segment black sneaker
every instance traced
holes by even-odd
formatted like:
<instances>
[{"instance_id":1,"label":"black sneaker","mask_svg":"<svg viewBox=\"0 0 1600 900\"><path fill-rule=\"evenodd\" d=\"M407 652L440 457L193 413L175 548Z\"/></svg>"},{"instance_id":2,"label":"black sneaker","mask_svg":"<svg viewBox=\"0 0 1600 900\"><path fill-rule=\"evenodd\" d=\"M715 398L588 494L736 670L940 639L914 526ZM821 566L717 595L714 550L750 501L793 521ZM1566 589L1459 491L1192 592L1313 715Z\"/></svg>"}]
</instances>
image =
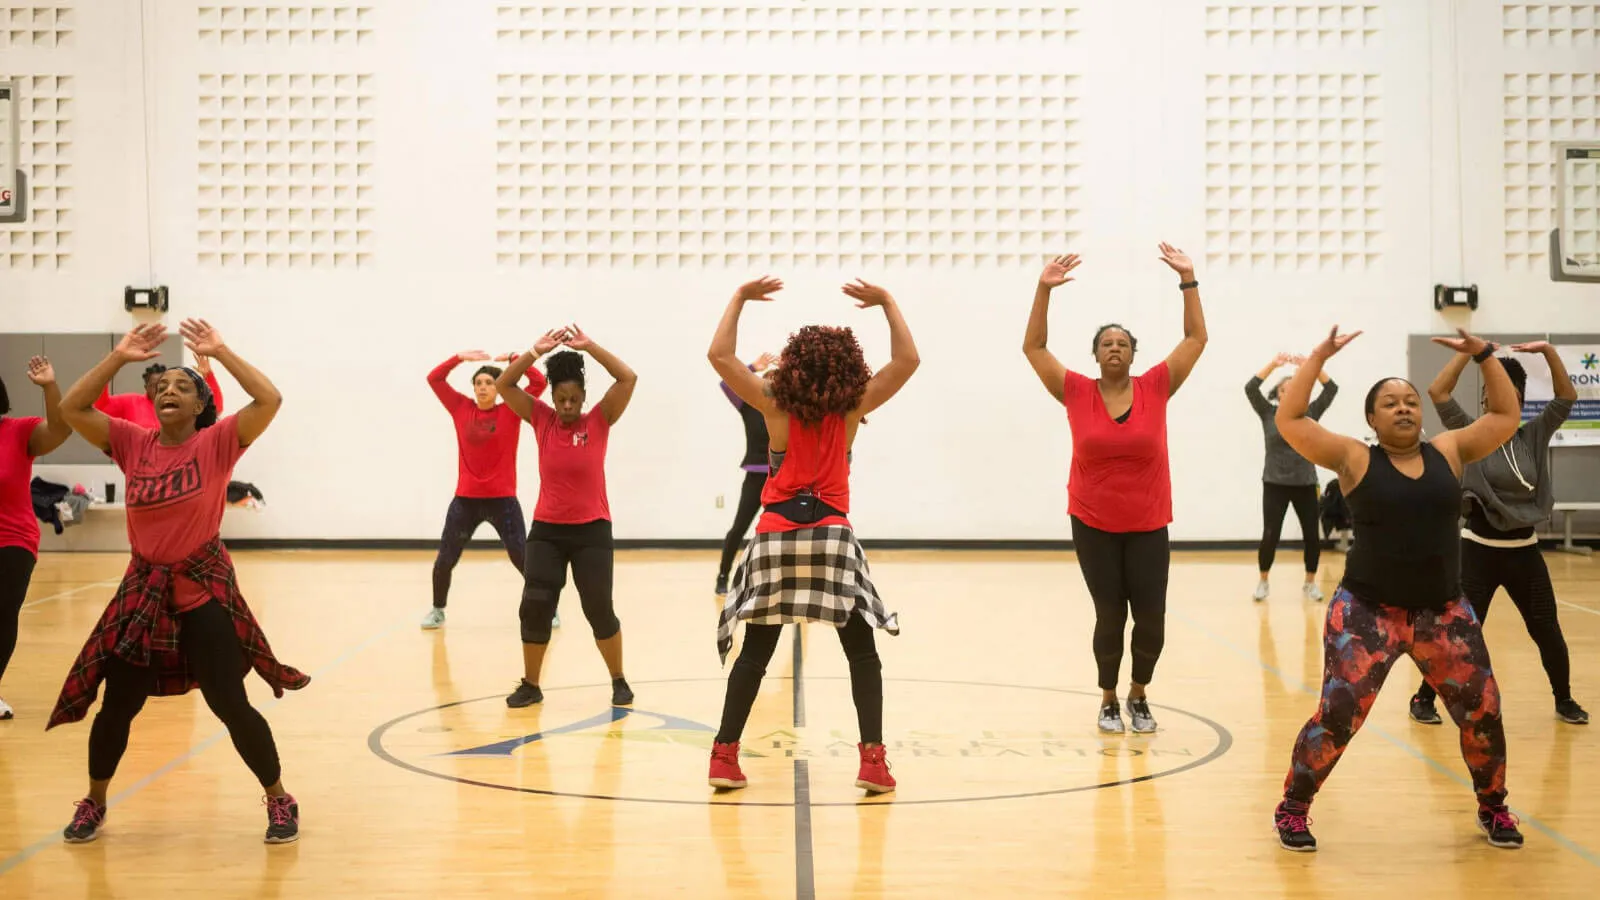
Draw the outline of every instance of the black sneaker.
<instances>
[{"instance_id":1,"label":"black sneaker","mask_svg":"<svg viewBox=\"0 0 1600 900\"><path fill-rule=\"evenodd\" d=\"M1410 718L1417 723L1429 725L1437 725L1442 724L1442 719L1436 709L1434 700L1423 698L1419 696L1413 696L1410 701L1409 710Z\"/></svg>"},{"instance_id":2,"label":"black sneaker","mask_svg":"<svg viewBox=\"0 0 1600 900\"><path fill-rule=\"evenodd\" d=\"M1277 806L1274 816L1274 823L1278 836L1280 846L1287 850L1297 852L1314 852L1317 848L1316 840L1309 829L1312 820L1309 816L1309 806L1285 799Z\"/></svg>"},{"instance_id":3,"label":"black sneaker","mask_svg":"<svg viewBox=\"0 0 1600 900\"><path fill-rule=\"evenodd\" d=\"M298 839L298 805L292 796L287 795L280 797L269 796L263 799L267 809L269 824L265 833L264 842L270 844L292 843Z\"/></svg>"},{"instance_id":4,"label":"black sneaker","mask_svg":"<svg viewBox=\"0 0 1600 900\"><path fill-rule=\"evenodd\" d=\"M1157 725L1150 711L1146 697L1134 698L1129 697L1126 702L1126 707L1131 723L1132 732L1138 734L1149 734L1157 731Z\"/></svg>"},{"instance_id":5,"label":"black sneaker","mask_svg":"<svg viewBox=\"0 0 1600 900\"><path fill-rule=\"evenodd\" d=\"M613 706L628 706L634 702L634 694L624 677L613 678L613 692L611 702Z\"/></svg>"},{"instance_id":6,"label":"black sneaker","mask_svg":"<svg viewBox=\"0 0 1600 900\"><path fill-rule=\"evenodd\" d=\"M75 803L75 813L71 822L63 831L64 841L71 843L85 843L93 841L98 837L107 811L106 807L86 798Z\"/></svg>"},{"instance_id":7,"label":"black sneaker","mask_svg":"<svg viewBox=\"0 0 1600 900\"><path fill-rule=\"evenodd\" d=\"M1504 805L1492 806L1480 806L1477 816L1477 825L1485 834L1490 845L1498 848L1511 849L1520 849L1523 845L1524 839L1518 827L1518 820Z\"/></svg>"},{"instance_id":8,"label":"black sneaker","mask_svg":"<svg viewBox=\"0 0 1600 900\"><path fill-rule=\"evenodd\" d=\"M531 684L525 679L521 679L515 691L506 698L506 705L511 708L521 708L540 703L543 699L542 691L539 686Z\"/></svg>"},{"instance_id":9,"label":"black sneaker","mask_svg":"<svg viewBox=\"0 0 1600 900\"><path fill-rule=\"evenodd\" d=\"M1563 721L1569 724L1580 725L1589 724L1589 714L1571 698L1556 701L1556 715Z\"/></svg>"},{"instance_id":10,"label":"black sneaker","mask_svg":"<svg viewBox=\"0 0 1600 900\"><path fill-rule=\"evenodd\" d=\"M718 575L716 582L715 592L717 596L726 596L728 589L728 575Z\"/></svg>"}]
</instances>

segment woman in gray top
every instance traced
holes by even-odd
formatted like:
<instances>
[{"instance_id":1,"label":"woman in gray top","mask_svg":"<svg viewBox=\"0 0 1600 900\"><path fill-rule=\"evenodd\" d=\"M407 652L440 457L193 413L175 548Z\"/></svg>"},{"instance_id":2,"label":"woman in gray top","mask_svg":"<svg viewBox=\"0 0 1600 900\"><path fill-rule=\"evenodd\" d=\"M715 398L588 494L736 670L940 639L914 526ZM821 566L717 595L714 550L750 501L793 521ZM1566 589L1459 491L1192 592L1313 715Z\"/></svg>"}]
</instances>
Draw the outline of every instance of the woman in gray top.
<instances>
[{"instance_id":1,"label":"woman in gray top","mask_svg":"<svg viewBox=\"0 0 1600 900\"><path fill-rule=\"evenodd\" d=\"M1319 565L1321 544L1318 526L1318 481L1315 466L1300 455L1280 436L1275 421L1278 393L1289 377L1280 378L1265 399L1260 391L1264 382L1279 366L1304 364L1305 358L1281 353L1246 383L1245 394L1262 422L1266 447L1263 478L1263 530L1258 552L1260 578L1253 595L1256 601L1265 600L1269 593L1269 577L1287 508L1293 504L1303 533L1306 576L1302 591L1307 600L1320 601L1325 598L1315 581ZM1323 372L1319 372L1320 392L1308 407L1307 416L1319 421L1337 394L1338 386Z\"/></svg>"},{"instance_id":2,"label":"woman in gray top","mask_svg":"<svg viewBox=\"0 0 1600 900\"><path fill-rule=\"evenodd\" d=\"M1571 724L1588 724L1588 714L1571 698L1569 654L1558 621L1553 585L1535 537L1535 526L1550 517L1554 501L1548 449L1553 435L1570 414L1578 394L1556 351L1545 341L1513 345L1511 351L1542 354L1550 366L1555 396L1533 419L1525 422L1511 439L1490 456L1467 467L1462 476L1464 524L1461 534L1461 587L1480 621L1486 618L1495 591L1503 585L1536 643L1553 692L1557 717ZM1474 420L1451 396L1461 373L1470 359L1458 353L1430 385L1429 395L1444 425L1451 430L1465 427ZM1410 717L1422 724L1440 724L1433 688L1424 682L1410 702ZM1526 372L1518 360L1501 359L1517 391L1519 402L1524 402Z\"/></svg>"}]
</instances>

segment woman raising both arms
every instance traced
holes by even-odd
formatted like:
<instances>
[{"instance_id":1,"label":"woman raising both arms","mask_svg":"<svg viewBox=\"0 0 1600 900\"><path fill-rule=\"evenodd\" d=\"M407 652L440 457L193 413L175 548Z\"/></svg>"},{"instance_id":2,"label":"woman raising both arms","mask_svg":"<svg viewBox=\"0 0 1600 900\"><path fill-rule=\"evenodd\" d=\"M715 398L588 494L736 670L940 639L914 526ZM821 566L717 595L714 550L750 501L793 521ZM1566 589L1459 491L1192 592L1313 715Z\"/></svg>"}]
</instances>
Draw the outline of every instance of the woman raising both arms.
<instances>
[{"instance_id":1,"label":"woman raising both arms","mask_svg":"<svg viewBox=\"0 0 1600 900\"><path fill-rule=\"evenodd\" d=\"M1177 274L1183 301L1183 338L1166 359L1136 377L1130 373L1138 341L1120 324L1101 325L1091 345L1100 376L1094 379L1067 369L1047 347L1049 302L1052 290L1069 282L1081 259L1073 254L1048 262L1039 280L1024 339L1023 352L1050 394L1065 406L1074 444L1068 488L1073 541L1081 572L1096 608L1093 647L1103 696L1097 724L1102 733L1123 733L1116 689L1123 654L1125 625L1132 610L1132 677L1126 704L1134 733L1151 733L1158 730L1145 694L1164 644L1164 623L1170 561L1167 525L1172 521L1171 481L1167 442L1167 401L1183 385L1206 346L1207 333L1192 262L1181 250L1164 243L1159 245L1161 261Z\"/></svg>"},{"instance_id":2,"label":"woman raising both arms","mask_svg":"<svg viewBox=\"0 0 1600 900\"><path fill-rule=\"evenodd\" d=\"M1368 391L1364 406L1368 425L1378 437L1375 445L1330 432L1306 414L1312 385L1325 362L1359 334L1339 335L1335 327L1281 392L1276 424L1285 441L1305 458L1337 475L1353 521L1354 536L1342 581L1329 604L1325 626L1324 681L1317 711L1300 732L1274 821L1281 847L1296 851L1315 851L1317 843L1310 831L1309 805L1369 713L1391 666L1403 655L1411 656L1461 729L1461 747L1478 801L1477 824L1494 847L1517 848L1524 840L1506 804L1506 748L1499 694L1478 617L1462 593L1460 567L1461 474L1466 466L1493 453L1516 433L1520 419L1515 390L1492 346L1462 330L1459 338L1433 338L1480 363L1487 394L1487 412L1469 426L1423 440L1421 398L1411 383L1397 377L1380 380Z\"/></svg>"}]
</instances>

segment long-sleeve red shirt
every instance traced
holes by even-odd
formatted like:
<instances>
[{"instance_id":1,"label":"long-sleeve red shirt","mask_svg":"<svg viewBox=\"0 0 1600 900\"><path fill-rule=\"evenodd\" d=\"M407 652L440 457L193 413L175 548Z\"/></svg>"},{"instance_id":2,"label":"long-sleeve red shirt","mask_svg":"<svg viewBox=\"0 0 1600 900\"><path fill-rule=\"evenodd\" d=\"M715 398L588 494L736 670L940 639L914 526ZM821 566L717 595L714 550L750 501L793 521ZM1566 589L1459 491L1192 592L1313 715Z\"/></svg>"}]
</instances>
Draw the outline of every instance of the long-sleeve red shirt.
<instances>
[{"instance_id":1,"label":"long-sleeve red shirt","mask_svg":"<svg viewBox=\"0 0 1600 900\"><path fill-rule=\"evenodd\" d=\"M466 498L500 498L517 496L517 454L520 430L518 417L502 402L487 410L479 409L475 399L450 388L446 377L463 361L457 356L452 356L429 373L427 382L453 419L458 443L458 481L456 496ZM527 373L528 393L536 397L547 388L547 379L537 368L530 368Z\"/></svg>"}]
</instances>

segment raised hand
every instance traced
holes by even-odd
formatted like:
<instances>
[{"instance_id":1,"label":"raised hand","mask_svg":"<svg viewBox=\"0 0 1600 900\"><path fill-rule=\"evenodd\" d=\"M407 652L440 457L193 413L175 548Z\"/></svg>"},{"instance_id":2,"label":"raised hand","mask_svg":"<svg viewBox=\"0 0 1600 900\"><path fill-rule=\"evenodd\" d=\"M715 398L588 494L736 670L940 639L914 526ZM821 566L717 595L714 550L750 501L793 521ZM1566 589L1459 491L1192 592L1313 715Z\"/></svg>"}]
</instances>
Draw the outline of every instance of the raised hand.
<instances>
[{"instance_id":1,"label":"raised hand","mask_svg":"<svg viewBox=\"0 0 1600 900\"><path fill-rule=\"evenodd\" d=\"M567 328L551 329L538 339L533 346L533 353L541 356L550 352L565 342L567 335Z\"/></svg>"},{"instance_id":2,"label":"raised hand","mask_svg":"<svg viewBox=\"0 0 1600 900\"><path fill-rule=\"evenodd\" d=\"M772 294L783 289L783 283L780 279L770 276L765 276L761 278L741 285L736 292L737 298L746 301L769 302L773 300Z\"/></svg>"},{"instance_id":3,"label":"raised hand","mask_svg":"<svg viewBox=\"0 0 1600 900\"><path fill-rule=\"evenodd\" d=\"M753 371L759 374L765 371L769 368L778 360L777 356L771 353L762 353L752 364Z\"/></svg>"},{"instance_id":4,"label":"raised hand","mask_svg":"<svg viewBox=\"0 0 1600 900\"><path fill-rule=\"evenodd\" d=\"M34 356L28 362L28 378L34 384L41 387L55 383L56 379L53 367L47 358L40 356Z\"/></svg>"},{"instance_id":5,"label":"raised hand","mask_svg":"<svg viewBox=\"0 0 1600 900\"><path fill-rule=\"evenodd\" d=\"M1338 326L1334 326L1327 337L1313 349L1313 354L1321 356L1325 359L1336 354L1363 332L1359 331L1342 335L1338 331Z\"/></svg>"},{"instance_id":6,"label":"raised hand","mask_svg":"<svg viewBox=\"0 0 1600 900\"><path fill-rule=\"evenodd\" d=\"M1271 364L1273 368L1279 368L1294 363L1295 357L1288 353L1284 352L1279 352L1274 358Z\"/></svg>"},{"instance_id":7,"label":"raised hand","mask_svg":"<svg viewBox=\"0 0 1600 900\"><path fill-rule=\"evenodd\" d=\"M188 319L180 324L180 332L188 349L198 356L216 356L226 348L221 334L203 319Z\"/></svg>"},{"instance_id":8,"label":"raised hand","mask_svg":"<svg viewBox=\"0 0 1600 900\"><path fill-rule=\"evenodd\" d=\"M195 369L203 376L211 374L212 370L212 365L210 357L202 355L197 355L194 361Z\"/></svg>"},{"instance_id":9,"label":"raised hand","mask_svg":"<svg viewBox=\"0 0 1600 900\"><path fill-rule=\"evenodd\" d=\"M1552 345L1547 341L1538 341L1526 342L1511 345L1508 349L1513 352L1534 354L1532 353L1537 353L1541 354L1549 352L1553 349Z\"/></svg>"},{"instance_id":10,"label":"raised hand","mask_svg":"<svg viewBox=\"0 0 1600 900\"><path fill-rule=\"evenodd\" d=\"M116 346L114 353L125 362L143 362L158 358L160 354L160 348L166 337L166 327L158 323L138 325L123 337Z\"/></svg>"},{"instance_id":11,"label":"raised hand","mask_svg":"<svg viewBox=\"0 0 1600 900\"><path fill-rule=\"evenodd\" d=\"M1469 333L1464 329L1457 329L1459 337L1446 337L1438 336L1431 338L1432 342L1442 345L1469 356L1475 356L1491 345L1482 339Z\"/></svg>"},{"instance_id":12,"label":"raised hand","mask_svg":"<svg viewBox=\"0 0 1600 900\"><path fill-rule=\"evenodd\" d=\"M469 350L456 353L457 358L465 362L473 362L488 361L492 358L485 351L479 350Z\"/></svg>"},{"instance_id":13,"label":"raised hand","mask_svg":"<svg viewBox=\"0 0 1600 900\"><path fill-rule=\"evenodd\" d=\"M514 361L520 354L514 352L510 352L494 357L493 361L497 362L510 363Z\"/></svg>"},{"instance_id":14,"label":"raised hand","mask_svg":"<svg viewBox=\"0 0 1600 900\"><path fill-rule=\"evenodd\" d=\"M856 281L843 286L843 293L857 301L857 308L864 309L885 305L894 300L887 290L881 287L870 284L859 278Z\"/></svg>"},{"instance_id":15,"label":"raised hand","mask_svg":"<svg viewBox=\"0 0 1600 900\"><path fill-rule=\"evenodd\" d=\"M591 348L594 344L593 340L581 330L582 329L575 323L566 328L563 343L570 348L577 351L585 351Z\"/></svg>"},{"instance_id":16,"label":"raised hand","mask_svg":"<svg viewBox=\"0 0 1600 900\"><path fill-rule=\"evenodd\" d=\"M1039 281L1040 285L1049 288L1057 287L1075 279L1069 274L1081 264L1081 257L1076 254L1069 254L1064 256L1057 256L1048 262L1041 273Z\"/></svg>"},{"instance_id":17,"label":"raised hand","mask_svg":"<svg viewBox=\"0 0 1600 900\"><path fill-rule=\"evenodd\" d=\"M1193 262L1187 254L1171 245L1164 242L1158 245L1160 252L1160 260L1170 267L1185 281L1193 280L1194 270Z\"/></svg>"}]
</instances>

